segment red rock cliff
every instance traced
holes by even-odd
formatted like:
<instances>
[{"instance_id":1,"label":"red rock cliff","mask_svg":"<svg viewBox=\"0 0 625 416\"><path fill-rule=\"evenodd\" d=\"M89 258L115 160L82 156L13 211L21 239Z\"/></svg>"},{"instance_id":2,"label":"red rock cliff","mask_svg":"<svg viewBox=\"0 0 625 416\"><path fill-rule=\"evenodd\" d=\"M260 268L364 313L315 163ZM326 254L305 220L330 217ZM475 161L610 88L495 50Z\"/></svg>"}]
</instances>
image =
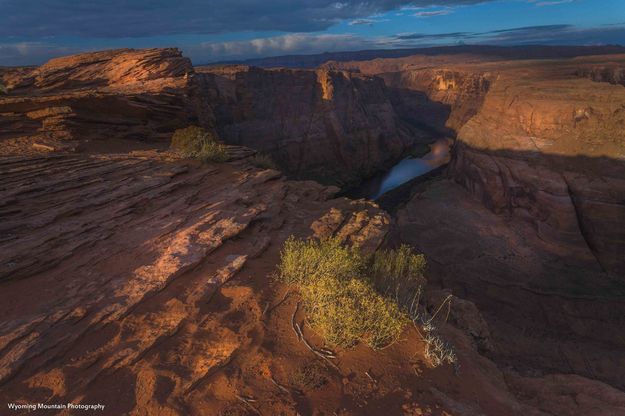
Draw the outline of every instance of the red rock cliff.
<instances>
[{"instance_id":1,"label":"red rock cliff","mask_svg":"<svg viewBox=\"0 0 625 416\"><path fill-rule=\"evenodd\" d=\"M25 143L43 143L52 148L84 146L90 141L104 141L114 139L133 139L143 141L168 140L174 129L193 123L211 127L212 117L208 104L197 93L193 68L189 59L183 57L178 49L151 49L141 50L123 49L83 54L55 59L40 67L6 71L1 78L8 93L0 98L0 139L5 140L3 151L20 148Z\"/></svg>"},{"instance_id":2,"label":"red rock cliff","mask_svg":"<svg viewBox=\"0 0 625 416\"><path fill-rule=\"evenodd\" d=\"M201 70L206 80L207 94L213 104L220 136L227 142L252 147L271 154L294 175L313 177L329 183L349 183L376 172L399 158L417 139L414 131L399 119L382 79L342 71L316 70L266 70L250 67L207 67Z\"/></svg>"},{"instance_id":3,"label":"red rock cliff","mask_svg":"<svg viewBox=\"0 0 625 416\"><path fill-rule=\"evenodd\" d=\"M493 210L527 219L542 239L568 246L572 256L594 262L605 270L624 275L625 268L625 187L625 88L610 82L595 82L569 75L578 72L592 73L592 61L587 66L583 61L554 63L539 69L529 69L523 63L500 69L479 113L461 128L451 173L463 185L477 195Z\"/></svg>"},{"instance_id":4,"label":"red rock cliff","mask_svg":"<svg viewBox=\"0 0 625 416\"><path fill-rule=\"evenodd\" d=\"M621 275L625 274L625 179L625 90L622 85L625 71L625 57L621 55L601 56L549 61L494 61L488 58L469 55L465 56L412 57L364 62L328 63L326 67L348 69L382 77L393 91L396 111L414 124L458 135L450 175L477 196L494 212L526 219L542 239L562 246L563 255L586 265Z\"/></svg>"}]
</instances>

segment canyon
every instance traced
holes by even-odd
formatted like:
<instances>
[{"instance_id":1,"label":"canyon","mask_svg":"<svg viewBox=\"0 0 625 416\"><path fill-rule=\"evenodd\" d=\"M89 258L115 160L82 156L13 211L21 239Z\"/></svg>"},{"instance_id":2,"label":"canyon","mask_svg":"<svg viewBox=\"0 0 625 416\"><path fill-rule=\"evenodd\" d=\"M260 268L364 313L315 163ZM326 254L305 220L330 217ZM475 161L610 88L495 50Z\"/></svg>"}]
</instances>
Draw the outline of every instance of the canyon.
<instances>
[{"instance_id":1,"label":"canyon","mask_svg":"<svg viewBox=\"0 0 625 416\"><path fill-rule=\"evenodd\" d=\"M620 50L548 48L542 50L458 48L446 54L415 54L382 59L326 61L314 68L263 68L247 65L195 66L176 49L114 50L57 58L37 68L0 68L0 195L0 399L5 402L100 402L106 404L105 414L284 414L625 415L625 279L625 57ZM362 345L337 352L336 366L325 368L319 386L297 385L290 375L314 365L316 357L294 333L290 323L305 318L296 308L297 295L273 278L283 242L290 236L336 237L370 251L407 243L427 256L425 306L431 313L448 304L436 325L458 354L459 366L433 367L423 355L423 340L414 328L407 328L401 341L380 352ZM449 164L386 193L378 201L346 197L353 189L408 157L422 157L433 143L444 138L452 143ZM174 129L198 124L224 142L231 160L220 165L181 158L167 148ZM272 157L281 171L256 167L251 156L258 152ZM306 326L305 337L319 347L324 341Z\"/></svg>"}]
</instances>

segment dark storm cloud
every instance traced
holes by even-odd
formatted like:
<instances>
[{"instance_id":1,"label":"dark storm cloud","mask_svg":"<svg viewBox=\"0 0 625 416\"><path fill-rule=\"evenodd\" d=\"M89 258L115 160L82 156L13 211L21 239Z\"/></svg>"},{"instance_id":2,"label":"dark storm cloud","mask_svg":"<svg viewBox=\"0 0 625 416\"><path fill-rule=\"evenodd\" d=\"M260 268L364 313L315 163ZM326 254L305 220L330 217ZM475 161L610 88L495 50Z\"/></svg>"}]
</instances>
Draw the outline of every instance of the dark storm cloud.
<instances>
[{"instance_id":1,"label":"dark storm cloud","mask_svg":"<svg viewBox=\"0 0 625 416\"><path fill-rule=\"evenodd\" d=\"M610 43L621 44L625 41L625 25L618 25L589 28L582 28L567 24L531 26L482 32L460 32L433 34L402 34L395 37L397 41L406 43L412 41L420 42L418 43L451 40L477 44L513 45L524 44L561 44L565 45L576 44L584 45L589 44L606 44Z\"/></svg>"},{"instance_id":2,"label":"dark storm cloud","mask_svg":"<svg viewBox=\"0 0 625 416\"><path fill-rule=\"evenodd\" d=\"M395 39L404 40L428 40L451 39L451 38L456 39L460 38L463 39L473 36L474 34L470 32L453 32L451 33L429 34L421 34L417 33L411 34L398 35Z\"/></svg>"},{"instance_id":3,"label":"dark storm cloud","mask_svg":"<svg viewBox=\"0 0 625 416\"><path fill-rule=\"evenodd\" d=\"M524 27L487 32L480 34L484 41L499 44L527 44L531 43L542 44L591 44L622 43L625 39L625 27L621 26L586 28L581 28L573 25L563 24L558 25L549 25Z\"/></svg>"},{"instance_id":4,"label":"dark storm cloud","mask_svg":"<svg viewBox=\"0 0 625 416\"><path fill-rule=\"evenodd\" d=\"M551 25L529 26L515 28L499 30L489 31L484 33L540 33L557 30L556 31L572 28L572 25L564 24L559 24L557 25Z\"/></svg>"},{"instance_id":5,"label":"dark storm cloud","mask_svg":"<svg viewBox=\"0 0 625 416\"><path fill-rule=\"evenodd\" d=\"M157 36L179 34L210 34L243 31L266 31L309 32L323 30L342 20L364 18L401 7L452 6L476 4L492 0L337 0L81 0L0 0L0 36L17 37L75 36L85 38L112 38Z\"/></svg>"}]
</instances>

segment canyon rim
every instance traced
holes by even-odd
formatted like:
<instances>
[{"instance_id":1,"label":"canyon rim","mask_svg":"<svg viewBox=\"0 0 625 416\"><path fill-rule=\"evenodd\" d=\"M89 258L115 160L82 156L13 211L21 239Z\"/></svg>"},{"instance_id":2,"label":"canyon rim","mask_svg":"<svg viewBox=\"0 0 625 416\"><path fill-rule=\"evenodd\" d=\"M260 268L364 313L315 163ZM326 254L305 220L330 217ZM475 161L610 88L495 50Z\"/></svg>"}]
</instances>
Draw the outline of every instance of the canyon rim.
<instances>
[{"instance_id":1,"label":"canyon rim","mask_svg":"<svg viewBox=\"0 0 625 416\"><path fill-rule=\"evenodd\" d=\"M510 45L500 40L516 29L470 34L486 39L473 45L367 49L273 56L220 57L207 64L175 47L93 48L81 53L59 53L39 65L0 66L0 415L26 414L171 415L625 415L625 46L534 43ZM366 10L351 19L322 13L342 13L353 4L310 10L278 18L275 25L291 18L303 32L326 30L307 26L337 18L357 31L383 24L388 13L420 19L451 15L462 9L494 7L450 1L435 9L420 1ZM227 47L210 46L211 53L245 49L236 37ZM545 30L526 26L522 36L546 36ZM94 37L116 38L93 22ZM574 29L552 26L549 33L570 36ZM123 31L121 39L132 45L141 36ZM9 1L6 6L15 22L23 18ZM289 41L295 44L311 36L296 32ZM89 21L83 9L76 11L76 22ZM409 40L434 34L399 34ZM530 2L522 7L561 7ZM174 34L177 13L167 23ZM357 2L361 10L375 2Z\"/></svg>"}]
</instances>

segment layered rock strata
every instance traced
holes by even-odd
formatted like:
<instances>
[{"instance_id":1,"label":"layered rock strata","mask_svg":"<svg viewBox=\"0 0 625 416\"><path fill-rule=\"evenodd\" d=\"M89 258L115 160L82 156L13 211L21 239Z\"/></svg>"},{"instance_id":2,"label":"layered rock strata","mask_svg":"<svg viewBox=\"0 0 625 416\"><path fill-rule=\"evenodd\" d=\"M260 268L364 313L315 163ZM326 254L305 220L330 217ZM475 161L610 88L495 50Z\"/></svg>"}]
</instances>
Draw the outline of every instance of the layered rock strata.
<instances>
[{"instance_id":1,"label":"layered rock strata","mask_svg":"<svg viewBox=\"0 0 625 416\"><path fill-rule=\"evenodd\" d=\"M199 95L191 62L175 49L157 49L139 50L124 49L84 54L54 59L40 67L11 70L4 73L2 79L7 94L0 96L0 139L3 143L2 153L19 154L30 150L34 152L59 150L86 149L108 140L112 142L127 139L138 142L167 142L175 129L190 124L198 124L212 129L213 119L208 103Z\"/></svg>"},{"instance_id":2,"label":"layered rock strata","mask_svg":"<svg viewBox=\"0 0 625 416\"><path fill-rule=\"evenodd\" d=\"M310 177L326 182L338 184L350 184L373 174L397 160L416 143L430 141L430 137L418 130L412 129L400 119L391 101L389 92L380 78L360 75L344 71L318 70L270 70L241 66L199 68L206 80L207 94L213 107L220 136L226 142L251 147L272 155L288 172L297 177Z\"/></svg>"}]
</instances>

